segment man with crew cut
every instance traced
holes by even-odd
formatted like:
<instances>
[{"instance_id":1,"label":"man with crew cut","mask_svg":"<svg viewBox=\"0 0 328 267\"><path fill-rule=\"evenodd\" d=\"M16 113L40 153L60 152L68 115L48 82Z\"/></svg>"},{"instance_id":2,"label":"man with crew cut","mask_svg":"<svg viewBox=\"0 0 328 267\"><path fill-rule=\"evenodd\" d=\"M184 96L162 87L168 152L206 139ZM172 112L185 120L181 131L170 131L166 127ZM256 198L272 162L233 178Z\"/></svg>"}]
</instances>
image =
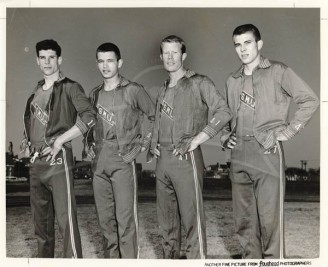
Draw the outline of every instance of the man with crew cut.
<instances>
[{"instance_id":1,"label":"man with crew cut","mask_svg":"<svg viewBox=\"0 0 328 267\"><path fill-rule=\"evenodd\" d=\"M263 45L260 33L257 27L251 24L245 24L237 27L234 31L232 37L236 52L242 63L241 67L230 75L226 83L226 93L228 104L233 114L233 118L221 138L224 147L231 149L231 171L233 210L235 226L235 230L243 250L242 257L257 259L283 258L285 254L284 239L284 224L283 207L285 186L284 157L282 143L291 139L304 127L311 118L319 105L318 98L312 90L291 68L280 62L270 60L262 56L260 52ZM291 120L287 119L291 99L297 104L298 108Z\"/></svg>"},{"instance_id":2,"label":"man with crew cut","mask_svg":"<svg viewBox=\"0 0 328 267\"><path fill-rule=\"evenodd\" d=\"M72 146L70 141L86 133L96 123L96 112L91 105L80 84L63 76L60 71L60 66L62 62L61 48L55 40L42 40L36 44L37 63L44 77L37 85L27 102L24 115L25 137L22 143L22 152L24 151L26 157L31 157L30 172L30 193L31 205L38 248L37 257L54 258L55 236L54 220L56 216L60 232L63 237L63 258L82 258L81 240L77 222L76 203L73 188L73 161Z\"/></svg>"},{"instance_id":3,"label":"man with crew cut","mask_svg":"<svg viewBox=\"0 0 328 267\"><path fill-rule=\"evenodd\" d=\"M157 102L155 124L151 148L151 152L157 159L156 173L157 181L157 205L158 219L162 236L163 257L167 259L180 259L181 235L180 223L182 222L186 235L186 258L191 259L206 259L206 242L205 218L202 195L204 162L200 145L217 134L231 118L230 110L210 79L184 67L184 61L187 57L185 43L180 37L172 35L163 39L160 46L160 57L166 70L169 74L169 78L161 89Z\"/></svg>"},{"instance_id":4,"label":"man with crew cut","mask_svg":"<svg viewBox=\"0 0 328 267\"><path fill-rule=\"evenodd\" d=\"M88 134L86 145L86 152L93 160L93 189L98 220L103 236L104 258L139 258L138 218L137 213L137 182L135 160L139 154L149 148L155 113L155 107L149 96L142 85L128 80L118 73L123 64L119 48L114 43L104 43L98 47L96 51L97 67L103 79L102 83L91 91L90 96L91 103L97 110L98 120L92 132ZM142 134L142 123L145 114L150 122L146 133Z\"/></svg>"}]
</instances>

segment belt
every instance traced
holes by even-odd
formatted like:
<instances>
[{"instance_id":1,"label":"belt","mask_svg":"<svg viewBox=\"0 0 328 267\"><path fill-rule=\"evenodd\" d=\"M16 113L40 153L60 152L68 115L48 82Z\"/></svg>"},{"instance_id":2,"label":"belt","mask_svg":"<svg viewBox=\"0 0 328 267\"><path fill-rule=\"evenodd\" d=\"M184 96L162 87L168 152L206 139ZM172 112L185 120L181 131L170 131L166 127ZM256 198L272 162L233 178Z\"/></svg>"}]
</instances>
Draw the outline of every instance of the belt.
<instances>
[{"instance_id":1,"label":"belt","mask_svg":"<svg viewBox=\"0 0 328 267\"><path fill-rule=\"evenodd\" d=\"M106 144L106 145L111 147L115 149L118 149L119 147L117 139L100 139L102 140L98 140L94 143L97 145L103 146L101 145L105 144Z\"/></svg>"},{"instance_id":2,"label":"belt","mask_svg":"<svg viewBox=\"0 0 328 267\"><path fill-rule=\"evenodd\" d=\"M255 139L255 136L253 135L247 135L243 136L236 136L238 140L239 139L240 139L244 141L250 141Z\"/></svg>"},{"instance_id":3,"label":"belt","mask_svg":"<svg viewBox=\"0 0 328 267\"><path fill-rule=\"evenodd\" d=\"M96 141L96 143L109 142L117 142L117 138L118 137L114 136L113 137L109 139L105 139L104 137L104 139L100 139Z\"/></svg>"},{"instance_id":4,"label":"belt","mask_svg":"<svg viewBox=\"0 0 328 267\"><path fill-rule=\"evenodd\" d=\"M161 150L168 151L172 151L176 148L175 147L173 144L169 145L165 145L165 146L158 144L157 148L161 151Z\"/></svg>"},{"instance_id":5,"label":"belt","mask_svg":"<svg viewBox=\"0 0 328 267\"><path fill-rule=\"evenodd\" d=\"M30 150L33 152L40 152L45 148L47 147L47 144L43 142L44 143L37 143L33 144L30 146Z\"/></svg>"}]
</instances>

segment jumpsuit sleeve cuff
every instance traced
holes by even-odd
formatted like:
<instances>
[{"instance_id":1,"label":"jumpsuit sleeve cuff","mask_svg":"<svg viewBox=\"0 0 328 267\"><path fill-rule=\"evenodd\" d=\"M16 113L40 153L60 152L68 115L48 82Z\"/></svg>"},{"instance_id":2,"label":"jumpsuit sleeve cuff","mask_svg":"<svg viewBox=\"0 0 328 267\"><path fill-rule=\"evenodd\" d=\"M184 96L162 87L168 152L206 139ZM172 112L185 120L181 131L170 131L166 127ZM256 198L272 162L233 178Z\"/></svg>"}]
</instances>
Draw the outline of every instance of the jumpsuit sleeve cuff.
<instances>
[{"instance_id":1,"label":"jumpsuit sleeve cuff","mask_svg":"<svg viewBox=\"0 0 328 267\"><path fill-rule=\"evenodd\" d=\"M294 137L297 133L298 132L294 129L289 125L288 124L287 128L282 131L281 130L281 134L282 134L289 140Z\"/></svg>"},{"instance_id":2,"label":"jumpsuit sleeve cuff","mask_svg":"<svg viewBox=\"0 0 328 267\"><path fill-rule=\"evenodd\" d=\"M122 158L125 163L129 163L133 161L137 156L139 153L141 149L141 145L139 144L137 145L128 153L124 155L122 155Z\"/></svg>"},{"instance_id":3,"label":"jumpsuit sleeve cuff","mask_svg":"<svg viewBox=\"0 0 328 267\"><path fill-rule=\"evenodd\" d=\"M201 131L205 133L212 138L218 134L218 133L214 128L209 125L208 125Z\"/></svg>"},{"instance_id":4,"label":"jumpsuit sleeve cuff","mask_svg":"<svg viewBox=\"0 0 328 267\"><path fill-rule=\"evenodd\" d=\"M270 132L270 133L264 143L262 143L263 147L266 149L268 149L274 146L276 142L276 139L273 132Z\"/></svg>"},{"instance_id":5,"label":"jumpsuit sleeve cuff","mask_svg":"<svg viewBox=\"0 0 328 267\"><path fill-rule=\"evenodd\" d=\"M75 124L80 130L82 133L83 134L87 133L88 129L88 128L79 117L78 117Z\"/></svg>"}]
</instances>

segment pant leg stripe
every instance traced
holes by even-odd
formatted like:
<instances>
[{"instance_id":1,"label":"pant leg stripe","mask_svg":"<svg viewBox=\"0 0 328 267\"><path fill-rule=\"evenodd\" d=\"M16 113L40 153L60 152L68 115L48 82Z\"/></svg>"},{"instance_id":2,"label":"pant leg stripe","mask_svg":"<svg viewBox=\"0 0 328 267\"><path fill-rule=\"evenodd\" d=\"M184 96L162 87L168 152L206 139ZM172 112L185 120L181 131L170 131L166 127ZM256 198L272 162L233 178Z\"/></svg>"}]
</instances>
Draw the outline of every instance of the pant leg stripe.
<instances>
[{"instance_id":1,"label":"pant leg stripe","mask_svg":"<svg viewBox=\"0 0 328 267\"><path fill-rule=\"evenodd\" d=\"M71 244L72 246L73 258L77 258L77 254L75 244L74 234L73 227L72 218L71 203L71 199L70 184L68 167L67 165L66 152L64 148L62 148L63 156L64 160L64 164L65 168L66 178L68 198L67 200L68 204L68 215L70 232Z\"/></svg>"},{"instance_id":2,"label":"pant leg stripe","mask_svg":"<svg viewBox=\"0 0 328 267\"><path fill-rule=\"evenodd\" d=\"M280 237L279 235L280 243L280 250L279 255L280 253L280 259L283 259L284 257L284 188L283 184L284 174L283 157L282 152L279 141L277 141L276 144L278 148L278 150L280 161L280 186L280 215L279 213L280 219L279 223L280 229Z\"/></svg>"},{"instance_id":3,"label":"pant leg stripe","mask_svg":"<svg viewBox=\"0 0 328 267\"><path fill-rule=\"evenodd\" d=\"M136 228L137 242L137 257L139 260L139 233L138 235L139 228L138 223L137 206L137 182L135 161L132 161L132 165L134 181L134 215Z\"/></svg>"},{"instance_id":4,"label":"pant leg stripe","mask_svg":"<svg viewBox=\"0 0 328 267\"><path fill-rule=\"evenodd\" d=\"M205 257L203 247L203 238L202 234L200 217L199 204L199 194L198 189L199 185L198 183L197 168L195 163L194 154L192 150L190 153L193 167L194 177L195 186L196 198L197 216L198 231L199 241L200 250L201 258L204 259L205 259Z\"/></svg>"}]
</instances>

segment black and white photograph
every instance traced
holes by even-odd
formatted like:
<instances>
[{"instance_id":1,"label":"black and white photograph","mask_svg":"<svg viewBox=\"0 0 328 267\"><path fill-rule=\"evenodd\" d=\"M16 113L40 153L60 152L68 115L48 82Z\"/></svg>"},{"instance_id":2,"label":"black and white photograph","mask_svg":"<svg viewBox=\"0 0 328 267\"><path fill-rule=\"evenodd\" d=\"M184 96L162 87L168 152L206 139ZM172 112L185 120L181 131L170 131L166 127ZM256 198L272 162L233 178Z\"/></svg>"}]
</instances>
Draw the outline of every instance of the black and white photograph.
<instances>
[{"instance_id":1,"label":"black and white photograph","mask_svg":"<svg viewBox=\"0 0 328 267\"><path fill-rule=\"evenodd\" d=\"M2 1L1 12L2 47L1 52L1 91L4 160L6 175L1 188L3 194L2 217L1 261L7 266L27 266L75 264L74 258L80 265L149 266L326 266L327 227L325 151L326 146L324 112L328 98L326 93L327 45L325 30L328 22L327 6L321 1L305 4L301 1L291 1L283 6L266 6L257 1L224 4L209 2L199 3L178 1L175 5L158 1L136 4L114 1L74 2Z\"/></svg>"}]
</instances>

